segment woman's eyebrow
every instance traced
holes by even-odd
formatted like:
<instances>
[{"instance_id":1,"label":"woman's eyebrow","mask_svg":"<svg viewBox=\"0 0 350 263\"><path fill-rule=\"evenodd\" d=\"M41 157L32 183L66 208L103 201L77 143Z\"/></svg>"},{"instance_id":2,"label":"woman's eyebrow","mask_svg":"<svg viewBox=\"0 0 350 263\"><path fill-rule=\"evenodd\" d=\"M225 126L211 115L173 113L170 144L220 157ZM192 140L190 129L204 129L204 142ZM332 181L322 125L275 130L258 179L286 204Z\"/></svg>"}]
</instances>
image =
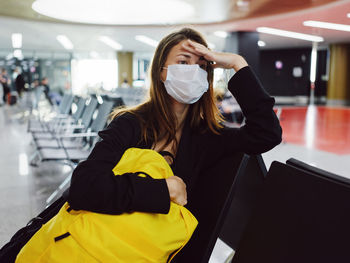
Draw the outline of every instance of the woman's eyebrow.
<instances>
[{"instance_id":1,"label":"woman's eyebrow","mask_svg":"<svg viewBox=\"0 0 350 263\"><path fill-rule=\"evenodd\" d=\"M191 56L189 54L181 53L176 56L183 56L187 58L191 58Z\"/></svg>"},{"instance_id":2,"label":"woman's eyebrow","mask_svg":"<svg viewBox=\"0 0 350 263\"><path fill-rule=\"evenodd\" d=\"M191 57L191 55L187 53L181 53L177 55L176 56L176 57L181 56L183 56L187 58L188 59L192 58ZM202 62L206 62L209 63L209 61L208 61L202 56L200 57L199 57L198 61Z\"/></svg>"}]
</instances>

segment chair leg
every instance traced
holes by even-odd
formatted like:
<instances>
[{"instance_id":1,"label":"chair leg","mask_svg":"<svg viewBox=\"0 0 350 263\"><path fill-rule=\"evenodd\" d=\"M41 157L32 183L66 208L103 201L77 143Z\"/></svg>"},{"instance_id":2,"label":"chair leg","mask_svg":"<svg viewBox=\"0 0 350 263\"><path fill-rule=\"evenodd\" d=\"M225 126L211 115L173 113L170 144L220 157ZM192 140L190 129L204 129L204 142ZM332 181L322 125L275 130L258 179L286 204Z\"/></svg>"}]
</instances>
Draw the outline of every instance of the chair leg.
<instances>
[{"instance_id":1,"label":"chair leg","mask_svg":"<svg viewBox=\"0 0 350 263\"><path fill-rule=\"evenodd\" d=\"M36 167L38 166L38 164L40 161L39 151L36 150L32 156L30 158L30 165Z\"/></svg>"}]
</instances>

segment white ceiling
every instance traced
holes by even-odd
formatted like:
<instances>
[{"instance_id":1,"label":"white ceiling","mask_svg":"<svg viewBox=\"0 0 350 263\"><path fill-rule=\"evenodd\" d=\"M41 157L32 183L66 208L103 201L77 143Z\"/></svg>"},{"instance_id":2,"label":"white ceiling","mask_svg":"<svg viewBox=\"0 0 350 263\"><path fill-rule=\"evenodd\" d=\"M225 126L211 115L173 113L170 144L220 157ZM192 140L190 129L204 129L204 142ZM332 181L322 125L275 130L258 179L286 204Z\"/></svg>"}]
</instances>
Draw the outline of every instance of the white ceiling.
<instances>
[{"instance_id":1,"label":"white ceiling","mask_svg":"<svg viewBox=\"0 0 350 263\"><path fill-rule=\"evenodd\" d=\"M154 52L153 48L135 40L134 36L138 34L146 35L159 41L163 36L182 26L102 26L62 23L33 21L0 16L0 56L4 56L8 52L12 51L11 33L23 33L23 53L27 52L31 50L36 50L47 54L67 52L57 41L55 37L59 34L65 34L70 38L74 45L74 52L83 52L96 51L100 53L110 54L114 54L115 51L99 41L97 36L104 35L109 36L122 44L124 51L143 52ZM218 51L224 49L224 39L217 37L212 33L217 30L234 31L253 31L260 26L264 26L310 34L320 35L326 39L324 45L336 42L350 42L350 32L345 32L330 30L312 28L303 26L302 22L306 20L314 20L346 24L350 25L350 19L345 15L350 12L350 0L345 1L337 1L331 4L311 9L285 14L252 19L244 19L237 21L199 25L194 27L203 33L207 38L208 42L215 44ZM260 38L267 43L266 48L276 48L299 47L311 46L310 42L260 34ZM210 10L216 7L217 1L205 1L203 9ZM195 0L198 5L199 0Z\"/></svg>"}]
</instances>

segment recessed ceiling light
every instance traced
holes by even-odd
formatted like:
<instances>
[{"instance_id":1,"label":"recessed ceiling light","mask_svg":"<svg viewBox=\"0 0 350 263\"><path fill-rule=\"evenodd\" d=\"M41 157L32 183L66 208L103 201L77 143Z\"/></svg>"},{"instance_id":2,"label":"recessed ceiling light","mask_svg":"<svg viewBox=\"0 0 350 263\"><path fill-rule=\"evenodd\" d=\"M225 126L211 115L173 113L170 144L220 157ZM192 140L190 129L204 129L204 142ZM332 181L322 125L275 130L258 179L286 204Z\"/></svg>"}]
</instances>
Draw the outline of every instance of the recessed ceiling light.
<instances>
[{"instance_id":1,"label":"recessed ceiling light","mask_svg":"<svg viewBox=\"0 0 350 263\"><path fill-rule=\"evenodd\" d=\"M124 0L40 0L36 0L32 5L33 9L40 14L58 19L81 23L102 24L142 24L185 23L191 21L195 15L195 10L193 6L186 1L180 0Z\"/></svg>"},{"instance_id":2,"label":"recessed ceiling light","mask_svg":"<svg viewBox=\"0 0 350 263\"><path fill-rule=\"evenodd\" d=\"M159 42L146 36L142 35L136 35L135 38L137 40L153 47L157 47Z\"/></svg>"},{"instance_id":3,"label":"recessed ceiling light","mask_svg":"<svg viewBox=\"0 0 350 263\"><path fill-rule=\"evenodd\" d=\"M12 37L12 44L13 48L22 48L22 34L20 33L13 33L11 39Z\"/></svg>"},{"instance_id":4,"label":"recessed ceiling light","mask_svg":"<svg viewBox=\"0 0 350 263\"><path fill-rule=\"evenodd\" d=\"M123 46L119 43L107 36L101 36L100 35L99 40L102 42L116 50L122 50Z\"/></svg>"},{"instance_id":5,"label":"recessed ceiling light","mask_svg":"<svg viewBox=\"0 0 350 263\"><path fill-rule=\"evenodd\" d=\"M286 37L293 38L310 41L315 42L321 42L325 40L322 37L313 35L312 35L295 32L277 29L273 28L265 27L258 27L257 30L259 33L263 33L281 36Z\"/></svg>"},{"instance_id":6,"label":"recessed ceiling light","mask_svg":"<svg viewBox=\"0 0 350 263\"><path fill-rule=\"evenodd\" d=\"M73 45L73 44L69 39L67 36L63 35L57 35L56 39L57 39L64 48L68 50L72 50L74 46Z\"/></svg>"},{"instance_id":7,"label":"recessed ceiling light","mask_svg":"<svg viewBox=\"0 0 350 263\"><path fill-rule=\"evenodd\" d=\"M260 39L257 43L259 47L263 47L267 45L266 44L264 41L261 40Z\"/></svg>"},{"instance_id":8,"label":"recessed ceiling light","mask_svg":"<svg viewBox=\"0 0 350 263\"><path fill-rule=\"evenodd\" d=\"M342 31L346 31L350 32L350 25L340 24L331 23L318 21L304 21L303 24L305 26L321 28L336 30Z\"/></svg>"},{"instance_id":9,"label":"recessed ceiling light","mask_svg":"<svg viewBox=\"0 0 350 263\"><path fill-rule=\"evenodd\" d=\"M215 31L214 34L215 35L222 38L226 38L228 35L228 33L224 31Z\"/></svg>"}]
</instances>

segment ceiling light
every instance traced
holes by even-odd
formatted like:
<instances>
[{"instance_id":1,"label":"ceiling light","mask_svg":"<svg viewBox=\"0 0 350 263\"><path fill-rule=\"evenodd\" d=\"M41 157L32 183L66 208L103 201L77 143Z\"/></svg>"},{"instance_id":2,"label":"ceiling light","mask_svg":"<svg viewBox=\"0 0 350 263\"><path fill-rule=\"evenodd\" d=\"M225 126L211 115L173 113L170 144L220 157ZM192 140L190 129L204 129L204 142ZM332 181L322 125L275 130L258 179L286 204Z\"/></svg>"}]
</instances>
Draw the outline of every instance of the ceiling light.
<instances>
[{"instance_id":1,"label":"ceiling light","mask_svg":"<svg viewBox=\"0 0 350 263\"><path fill-rule=\"evenodd\" d=\"M74 46L73 47L73 43L69 40L67 36L63 35L57 35L56 39L57 39L64 48L68 50L72 50Z\"/></svg>"},{"instance_id":2,"label":"ceiling light","mask_svg":"<svg viewBox=\"0 0 350 263\"><path fill-rule=\"evenodd\" d=\"M151 46L156 47L157 47L157 46L159 42L146 36L142 35L136 35L135 38L137 40Z\"/></svg>"},{"instance_id":3,"label":"ceiling light","mask_svg":"<svg viewBox=\"0 0 350 263\"><path fill-rule=\"evenodd\" d=\"M260 39L257 43L259 47L263 47L267 45L266 44L264 41L261 40Z\"/></svg>"},{"instance_id":4,"label":"ceiling light","mask_svg":"<svg viewBox=\"0 0 350 263\"><path fill-rule=\"evenodd\" d=\"M13 48L22 48L22 34L20 33L13 33L12 36L12 44Z\"/></svg>"},{"instance_id":5,"label":"ceiling light","mask_svg":"<svg viewBox=\"0 0 350 263\"><path fill-rule=\"evenodd\" d=\"M228 35L228 33L224 31L215 31L214 34L215 35L222 38L226 38Z\"/></svg>"},{"instance_id":6,"label":"ceiling light","mask_svg":"<svg viewBox=\"0 0 350 263\"><path fill-rule=\"evenodd\" d=\"M350 32L350 25L338 24L325 22L315 21L305 21L303 22L304 26L307 26L321 28L329 29L342 31L346 31Z\"/></svg>"},{"instance_id":7,"label":"ceiling light","mask_svg":"<svg viewBox=\"0 0 350 263\"><path fill-rule=\"evenodd\" d=\"M116 50L122 50L123 46L119 43L107 36L101 36L100 35L99 40L112 48Z\"/></svg>"},{"instance_id":8,"label":"ceiling light","mask_svg":"<svg viewBox=\"0 0 350 263\"><path fill-rule=\"evenodd\" d=\"M281 36L286 37L293 38L310 41L317 42L321 42L325 40L322 37L313 35L305 34L300 33L296 32L289 31L272 28L266 27L258 27L257 30L259 33L263 33Z\"/></svg>"},{"instance_id":9,"label":"ceiling light","mask_svg":"<svg viewBox=\"0 0 350 263\"><path fill-rule=\"evenodd\" d=\"M350 18L350 13L349 14L348 12L347 17Z\"/></svg>"},{"instance_id":10,"label":"ceiling light","mask_svg":"<svg viewBox=\"0 0 350 263\"><path fill-rule=\"evenodd\" d=\"M183 0L133 0L46 0L36 0L32 5L33 9L40 14L58 19L81 23L102 24L143 24L184 23L192 21L195 16L195 9L191 4ZM82 6L84 10L82 13Z\"/></svg>"}]
</instances>

